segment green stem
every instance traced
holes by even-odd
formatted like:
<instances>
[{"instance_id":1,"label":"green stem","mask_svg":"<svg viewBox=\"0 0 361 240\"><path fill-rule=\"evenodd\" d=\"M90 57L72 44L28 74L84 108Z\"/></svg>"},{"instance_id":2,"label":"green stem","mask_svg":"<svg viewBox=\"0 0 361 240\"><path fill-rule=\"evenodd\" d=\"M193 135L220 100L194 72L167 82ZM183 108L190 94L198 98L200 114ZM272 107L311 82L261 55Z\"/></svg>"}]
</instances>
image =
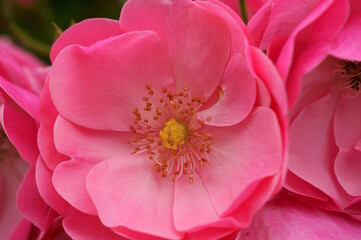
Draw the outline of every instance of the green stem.
<instances>
[{"instance_id":1,"label":"green stem","mask_svg":"<svg viewBox=\"0 0 361 240\"><path fill-rule=\"evenodd\" d=\"M247 14L245 0L239 0L241 13L241 17L245 24L247 24L248 20L247 18Z\"/></svg>"},{"instance_id":2,"label":"green stem","mask_svg":"<svg viewBox=\"0 0 361 240\"><path fill-rule=\"evenodd\" d=\"M9 3L5 0L1 0L0 2L0 6L2 9L2 13L5 26L19 41L33 51L40 55L44 57L48 57L50 52L50 46L39 41L31 36L18 25L13 18L12 15L11 9Z\"/></svg>"}]
</instances>

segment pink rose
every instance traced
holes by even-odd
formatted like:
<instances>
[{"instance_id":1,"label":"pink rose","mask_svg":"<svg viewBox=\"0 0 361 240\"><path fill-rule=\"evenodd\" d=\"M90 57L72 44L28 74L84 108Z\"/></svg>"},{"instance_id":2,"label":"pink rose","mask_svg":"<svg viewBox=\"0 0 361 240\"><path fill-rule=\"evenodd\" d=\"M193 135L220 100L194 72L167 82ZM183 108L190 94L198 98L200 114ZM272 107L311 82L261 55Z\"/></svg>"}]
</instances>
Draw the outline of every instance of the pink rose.
<instances>
[{"instance_id":1,"label":"pink rose","mask_svg":"<svg viewBox=\"0 0 361 240\"><path fill-rule=\"evenodd\" d=\"M1 138L0 153L0 192L2 199L0 206L0 236L4 237L8 235L20 219L19 210L24 217L31 221L27 226L32 229L29 233L34 237L36 231L39 236L47 235L53 220L58 215L46 205L40 196L35 183L35 164L39 154L37 143L40 93L49 69L35 57L13 45L7 38L0 38L0 109L1 123L0 134ZM10 239L19 239L19 234L27 234L23 231L19 232L16 227ZM24 226L24 220L20 220L19 226ZM20 186L20 183L24 176L24 181ZM31 163L31 168L26 162ZM24 174L29 167L28 173ZM16 146L16 151L12 145Z\"/></svg>"},{"instance_id":2,"label":"pink rose","mask_svg":"<svg viewBox=\"0 0 361 240\"><path fill-rule=\"evenodd\" d=\"M104 19L87 20L71 27L54 44L51 54L53 66L41 97L40 112L39 146L41 154L36 166L36 180L40 194L48 204L64 217L63 224L65 230L73 239L85 239L89 238L114 239L124 237L136 239L153 238L218 238L249 225L254 215L270 197L279 190L283 178L286 141L286 126L284 115L287 108L285 95L281 81L274 67L261 51L249 45L248 35L242 22L230 9L217 1L189 1L130 0L124 5L119 21Z\"/></svg>"},{"instance_id":3,"label":"pink rose","mask_svg":"<svg viewBox=\"0 0 361 240\"><path fill-rule=\"evenodd\" d=\"M299 240L307 239L348 240L361 239L361 223L344 214L326 212L303 204L292 198L284 197L274 199L270 202L258 213L250 227L240 232L239 235L234 237L233 239L240 240L282 240L286 239Z\"/></svg>"},{"instance_id":4,"label":"pink rose","mask_svg":"<svg viewBox=\"0 0 361 240\"><path fill-rule=\"evenodd\" d=\"M286 83L290 105L294 107L290 111L290 152L289 171L285 187L297 194L309 203L326 209L344 211L358 218L361 213L360 207L361 193L361 155L360 151L361 133L360 123L361 115L359 106L361 99L360 91L361 59L361 41L358 37L361 33L361 7L358 1L336 0L332 1L299 1L295 9L299 14L293 15L292 10L279 17L272 18L266 29L261 42L268 46L268 54L273 59ZM276 1L272 8L275 14L286 6L284 1ZM289 25L283 25L284 21L289 21ZM276 36L271 34L278 33L282 35ZM259 29L255 24L254 29Z\"/></svg>"}]
</instances>

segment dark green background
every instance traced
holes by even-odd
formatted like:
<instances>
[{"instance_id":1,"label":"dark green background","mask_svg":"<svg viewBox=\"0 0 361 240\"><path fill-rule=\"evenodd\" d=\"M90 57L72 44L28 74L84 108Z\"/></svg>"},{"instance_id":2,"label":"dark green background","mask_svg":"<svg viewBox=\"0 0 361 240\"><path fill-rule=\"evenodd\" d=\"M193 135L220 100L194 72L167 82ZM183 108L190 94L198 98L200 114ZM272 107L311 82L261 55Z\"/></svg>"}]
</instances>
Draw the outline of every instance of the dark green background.
<instances>
[{"instance_id":1,"label":"dark green background","mask_svg":"<svg viewBox=\"0 0 361 240\"><path fill-rule=\"evenodd\" d=\"M79 22L88 18L103 17L107 18L118 19L120 15L120 11L122 6L126 0L51 0L34 0L34 5L27 7L21 6L14 0L0 0L0 7L1 11L0 16L0 34L9 36L19 45L34 53L45 61L49 63L48 52L56 37L56 31L52 23L58 25L61 30L65 30L74 22ZM38 44L42 46L42 50L37 49Z\"/></svg>"}]
</instances>

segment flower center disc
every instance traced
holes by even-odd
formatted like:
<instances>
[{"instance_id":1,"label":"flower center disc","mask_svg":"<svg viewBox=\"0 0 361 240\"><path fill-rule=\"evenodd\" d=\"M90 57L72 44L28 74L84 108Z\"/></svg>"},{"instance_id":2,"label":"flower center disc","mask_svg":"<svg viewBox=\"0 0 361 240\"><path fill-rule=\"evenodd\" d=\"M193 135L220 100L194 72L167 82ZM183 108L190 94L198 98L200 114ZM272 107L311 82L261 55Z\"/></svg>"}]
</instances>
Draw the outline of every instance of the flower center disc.
<instances>
[{"instance_id":1,"label":"flower center disc","mask_svg":"<svg viewBox=\"0 0 361 240\"><path fill-rule=\"evenodd\" d=\"M130 131L135 134L135 138L127 143L134 146L132 154L143 154L148 155L149 160L154 161L154 169L164 178L171 175L172 182L183 176L188 175L188 181L191 185L196 168L202 169L205 164L210 164L210 156L212 135L202 131L202 128L205 124L203 120L197 118L197 113L205 103L200 97L191 96L191 91L186 87L175 93L170 92L165 86L159 91L153 89L150 85L146 85L148 96L141 96L145 106L142 108L134 107L133 112L135 117L134 124L129 125ZM211 115L204 120L211 121Z\"/></svg>"},{"instance_id":2,"label":"flower center disc","mask_svg":"<svg viewBox=\"0 0 361 240\"><path fill-rule=\"evenodd\" d=\"M187 125L184 123L177 120L173 118L167 122L164 127L159 133L160 138L161 137L163 141L163 145L167 148L174 149L172 150L177 150L178 145L183 145L188 139L189 134Z\"/></svg>"}]
</instances>

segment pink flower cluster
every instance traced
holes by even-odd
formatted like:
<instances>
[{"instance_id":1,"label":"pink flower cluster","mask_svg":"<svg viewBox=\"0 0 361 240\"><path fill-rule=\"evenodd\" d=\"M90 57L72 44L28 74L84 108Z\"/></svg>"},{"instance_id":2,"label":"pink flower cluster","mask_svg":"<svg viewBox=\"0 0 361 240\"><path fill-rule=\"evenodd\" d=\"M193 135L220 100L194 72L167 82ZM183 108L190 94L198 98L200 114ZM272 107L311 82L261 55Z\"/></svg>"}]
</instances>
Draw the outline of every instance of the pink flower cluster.
<instances>
[{"instance_id":1,"label":"pink flower cluster","mask_svg":"<svg viewBox=\"0 0 361 240\"><path fill-rule=\"evenodd\" d=\"M145 0L128 0L122 9L119 20L98 18L85 20L70 27L54 43L50 54L51 66L47 66L6 39L0 38L0 237L12 239L307 239L361 239L361 49L361 4L356 0L244 0L247 11L241 11L239 1ZM240 15L247 13L249 20L246 26Z\"/></svg>"}]
</instances>

